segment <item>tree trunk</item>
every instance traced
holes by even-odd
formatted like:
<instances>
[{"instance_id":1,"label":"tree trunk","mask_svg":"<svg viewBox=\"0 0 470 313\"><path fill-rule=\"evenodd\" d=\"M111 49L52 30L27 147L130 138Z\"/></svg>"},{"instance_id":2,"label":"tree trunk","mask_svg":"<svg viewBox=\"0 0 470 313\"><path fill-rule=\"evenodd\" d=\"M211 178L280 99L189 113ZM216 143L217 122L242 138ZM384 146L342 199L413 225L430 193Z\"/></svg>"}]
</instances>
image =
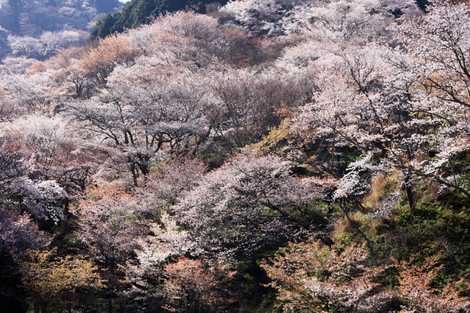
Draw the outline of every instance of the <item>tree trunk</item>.
<instances>
[{"instance_id":1,"label":"tree trunk","mask_svg":"<svg viewBox=\"0 0 470 313\"><path fill-rule=\"evenodd\" d=\"M416 205L415 192L414 194L413 184L411 178L411 176L408 172L405 176L404 181L404 187L406 194L407 200L410 210L411 214L415 212Z\"/></svg>"},{"instance_id":2,"label":"tree trunk","mask_svg":"<svg viewBox=\"0 0 470 313\"><path fill-rule=\"evenodd\" d=\"M138 185L138 175L139 177L138 171L134 163L131 160L131 163L129 165L133 181L134 186L137 187Z\"/></svg>"},{"instance_id":3,"label":"tree trunk","mask_svg":"<svg viewBox=\"0 0 470 313\"><path fill-rule=\"evenodd\" d=\"M408 203L410 208L410 212L412 213L415 211L416 205L415 201L414 192L412 187L406 187L406 191Z\"/></svg>"}]
</instances>

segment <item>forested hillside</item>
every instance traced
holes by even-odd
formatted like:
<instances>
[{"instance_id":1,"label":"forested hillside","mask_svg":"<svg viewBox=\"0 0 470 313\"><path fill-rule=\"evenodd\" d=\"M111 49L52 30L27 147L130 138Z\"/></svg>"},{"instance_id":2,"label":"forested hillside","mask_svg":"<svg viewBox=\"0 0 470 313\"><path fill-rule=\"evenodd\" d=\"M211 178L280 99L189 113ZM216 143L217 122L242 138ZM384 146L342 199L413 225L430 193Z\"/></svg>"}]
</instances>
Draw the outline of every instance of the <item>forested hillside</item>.
<instances>
[{"instance_id":1,"label":"forested hillside","mask_svg":"<svg viewBox=\"0 0 470 313\"><path fill-rule=\"evenodd\" d=\"M120 5L119 0L0 0L0 60L9 55L13 57L44 59L62 49L83 44L87 39L88 35L87 30L91 27L90 23L101 14L107 14L117 9Z\"/></svg>"},{"instance_id":2,"label":"forested hillside","mask_svg":"<svg viewBox=\"0 0 470 313\"><path fill-rule=\"evenodd\" d=\"M465 313L470 312L470 8L465 1L361 0L237 0L204 14L187 10L158 16L151 23L106 37L85 46L63 50L46 60L0 64L0 311L8 313L104 312L115 313ZM138 2L127 4L123 13Z\"/></svg>"},{"instance_id":3,"label":"forested hillside","mask_svg":"<svg viewBox=\"0 0 470 313\"><path fill-rule=\"evenodd\" d=\"M122 10L113 14L109 14L98 22L94 27L92 33L92 38L103 38L115 33L121 33L128 29L132 29L141 25L150 23L157 17L165 14L188 9L198 13L206 13L208 9L212 5L214 9L219 5L227 3L227 0L174 0L170 1L164 0L131 0L126 4Z\"/></svg>"}]
</instances>

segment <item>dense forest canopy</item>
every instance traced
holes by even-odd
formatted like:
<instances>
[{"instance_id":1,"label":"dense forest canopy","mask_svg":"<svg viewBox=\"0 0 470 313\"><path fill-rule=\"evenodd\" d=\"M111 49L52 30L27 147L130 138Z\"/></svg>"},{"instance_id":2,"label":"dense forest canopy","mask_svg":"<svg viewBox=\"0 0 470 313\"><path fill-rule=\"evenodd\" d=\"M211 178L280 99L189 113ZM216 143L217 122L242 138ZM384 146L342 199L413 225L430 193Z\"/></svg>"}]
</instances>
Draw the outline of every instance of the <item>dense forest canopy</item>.
<instances>
[{"instance_id":1,"label":"dense forest canopy","mask_svg":"<svg viewBox=\"0 0 470 313\"><path fill-rule=\"evenodd\" d=\"M362 0L236 0L207 9L206 2L173 2L131 1L118 13L105 17L95 30L96 42L64 49L38 59L8 57L0 66L0 305L8 313L104 312L185 313L468 313L470 308L470 10L466 1ZM71 1L47 1L73 8L82 4L106 12L109 2ZM58 40L58 33L50 33L48 38Z\"/></svg>"},{"instance_id":2,"label":"dense forest canopy","mask_svg":"<svg viewBox=\"0 0 470 313\"><path fill-rule=\"evenodd\" d=\"M165 14L182 10L190 9L200 13L205 13L209 4L223 4L227 3L227 0L130 0L121 11L113 14L109 14L97 23L94 27L92 34L92 38L103 38L114 33L120 33L128 29L134 28L144 24L148 24L156 17Z\"/></svg>"}]
</instances>

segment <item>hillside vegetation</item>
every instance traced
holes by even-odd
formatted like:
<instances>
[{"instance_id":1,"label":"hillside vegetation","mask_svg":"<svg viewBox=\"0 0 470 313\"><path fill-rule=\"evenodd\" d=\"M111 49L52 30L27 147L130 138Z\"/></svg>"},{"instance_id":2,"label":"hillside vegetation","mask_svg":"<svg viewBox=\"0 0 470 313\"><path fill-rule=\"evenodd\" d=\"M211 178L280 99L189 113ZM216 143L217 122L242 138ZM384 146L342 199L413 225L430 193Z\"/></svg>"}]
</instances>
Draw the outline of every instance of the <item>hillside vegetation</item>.
<instances>
[{"instance_id":1,"label":"hillside vegetation","mask_svg":"<svg viewBox=\"0 0 470 313\"><path fill-rule=\"evenodd\" d=\"M121 33L128 29L136 28L141 25L150 23L158 16L178 11L189 9L199 13L205 13L210 5L218 5L227 3L227 0L174 0L170 1L164 0L132 0L125 4L123 9L116 13L110 14L98 21L98 22L94 27L91 34L92 38L96 39L105 37L115 33Z\"/></svg>"},{"instance_id":2,"label":"hillside vegetation","mask_svg":"<svg viewBox=\"0 0 470 313\"><path fill-rule=\"evenodd\" d=\"M112 12L120 6L120 1L114 0L0 0L0 61L6 57L15 58L29 58L44 59L64 48L81 45L86 41L88 36L87 31L91 26L92 21L100 15ZM6 62L20 62L11 59Z\"/></svg>"},{"instance_id":3,"label":"hillside vegetation","mask_svg":"<svg viewBox=\"0 0 470 313\"><path fill-rule=\"evenodd\" d=\"M461 2L427 4L410 0L243 0L230 2L209 14L186 11L165 14L142 26L102 38L94 44L64 50L49 59L20 64L6 63L0 66L0 300L2 312L15 313L96 312L271 313L470 313L470 7Z\"/></svg>"}]
</instances>

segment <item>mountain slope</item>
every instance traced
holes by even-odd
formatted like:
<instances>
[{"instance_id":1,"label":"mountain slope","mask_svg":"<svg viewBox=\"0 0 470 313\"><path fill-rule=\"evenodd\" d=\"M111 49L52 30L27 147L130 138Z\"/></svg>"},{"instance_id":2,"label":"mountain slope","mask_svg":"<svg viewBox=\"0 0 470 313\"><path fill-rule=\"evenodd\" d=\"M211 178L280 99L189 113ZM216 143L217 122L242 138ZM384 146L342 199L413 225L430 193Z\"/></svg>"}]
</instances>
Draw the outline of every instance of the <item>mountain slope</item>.
<instances>
[{"instance_id":1,"label":"mountain slope","mask_svg":"<svg viewBox=\"0 0 470 313\"><path fill-rule=\"evenodd\" d=\"M200 13L204 13L206 10L206 5L214 3L225 4L228 0L177 0L173 1L157 0L133 0L126 4L122 11L108 15L97 23L92 32L92 38L103 38L113 33L120 33L127 29L136 27L149 22L155 17L170 12L174 12L190 8Z\"/></svg>"},{"instance_id":2,"label":"mountain slope","mask_svg":"<svg viewBox=\"0 0 470 313\"><path fill-rule=\"evenodd\" d=\"M51 38L39 38L46 32L60 32L67 31L70 33L54 36L54 41L59 37L63 42L54 42L54 50L82 42L86 38L87 34L83 32L90 28L90 23L99 15L111 12L120 6L119 0L78 0L74 1L58 0L3 0L0 4L0 59L11 52L14 56L22 56L38 58L46 57L51 51L46 47Z\"/></svg>"}]
</instances>

